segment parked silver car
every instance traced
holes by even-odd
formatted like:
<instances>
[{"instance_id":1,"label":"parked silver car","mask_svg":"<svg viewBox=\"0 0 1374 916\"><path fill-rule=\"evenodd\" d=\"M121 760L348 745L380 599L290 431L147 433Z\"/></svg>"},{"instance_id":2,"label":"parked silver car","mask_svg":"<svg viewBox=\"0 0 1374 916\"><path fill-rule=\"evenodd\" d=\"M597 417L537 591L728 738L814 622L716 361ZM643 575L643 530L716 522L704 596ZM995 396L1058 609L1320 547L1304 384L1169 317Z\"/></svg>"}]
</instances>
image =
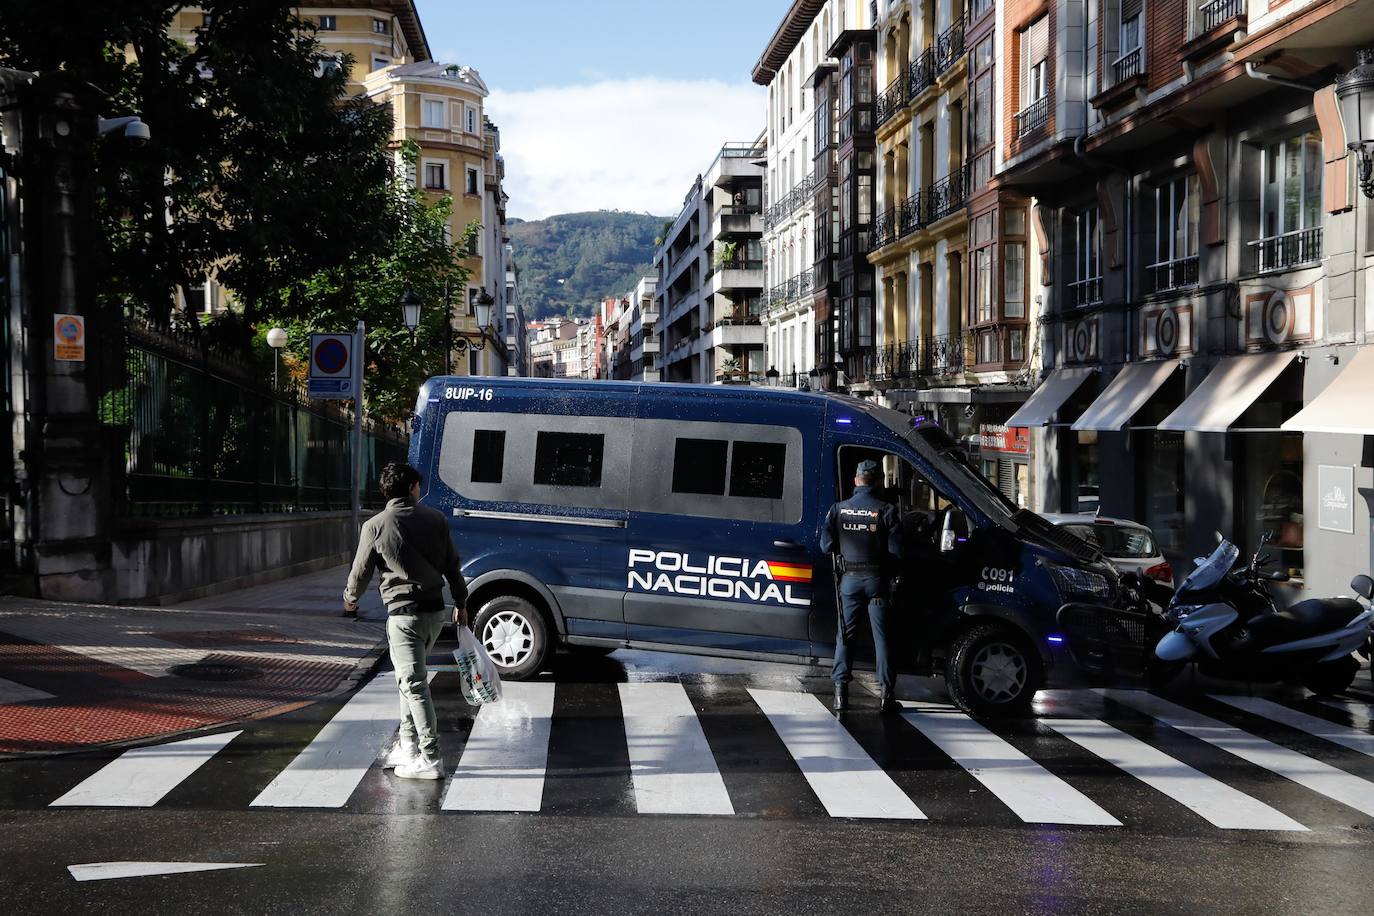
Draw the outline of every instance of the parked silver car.
<instances>
[{"instance_id":1,"label":"parked silver car","mask_svg":"<svg viewBox=\"0 0 1374 916\"><path fill-rule=\"evenodd\" d=\"M1172 569L1161 553L1151 529L1135 521L1084 514L1057 514L1043 513L1046 519L1097 546L1114 566L1122 572L1135 572L1172 587L1174 582Z\"/></svg>"}]
</instances>

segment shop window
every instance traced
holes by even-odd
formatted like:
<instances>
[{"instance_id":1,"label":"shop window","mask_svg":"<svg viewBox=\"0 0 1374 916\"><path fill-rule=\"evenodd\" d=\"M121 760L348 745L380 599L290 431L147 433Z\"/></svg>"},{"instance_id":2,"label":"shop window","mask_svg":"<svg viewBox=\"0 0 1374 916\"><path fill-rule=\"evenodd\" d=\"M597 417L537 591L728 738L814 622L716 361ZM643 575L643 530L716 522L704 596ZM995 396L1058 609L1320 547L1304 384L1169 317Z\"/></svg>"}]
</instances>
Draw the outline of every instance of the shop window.
<instances>
[{"instance_id":1,"label":"shop window","mask_svg":"<svg viewBox=\"0 0 1374 916\"><path fill-rule=\"evenodd\" d=\"M725 494L728 441L711 439L678 438L675 442L674 461L672 475L672 492L677 493L720 496Z\"/></svg>"},{"instance_id":2,"label":"shop window","mask_svg":"<svg viewBox=\"0 0 1374 916\"><path fill-rule=\"evenodd\" d=\"M771 499L782 499L783 493L787 446L783 443L736 441L732 444L730 476L730 496Z\"/></svg>"},{"instance_id":3,"label":"shop window","mask_svg":"<svg viewBox=\"0 0 1374 916\"><path fill-rule=\"evenodd\" d=\"M488 483L501 484L503 476L504 450L506 434L504 430L494 430L476 429L473 434L473 452L470 479L472 483Z\"/></svg>"},{"instance_id":4,"label":"shop window","mask_svg":"<svg viewBox=\"0 0 1374 916\"><path fill-rule=\"evenodd\" d=\"M1071 496L1071 511L1082 513L1094 513L1098 511L1100 495L1100 478L1098 436L1097 431L1078 431L1073 445L1074 459L1074 490Z\"/></svg>"},{"instance_id":5,"label":"shop window","mask_svg":"<svg viewBox=\"0 0 1374 916\"><path fill-rule=\"evenodd\" d=\"M1277 561L1273 567L1299 580L1304 574L1303 453L1302 433L1264 433L1260 434L1239 434L1242 467L1239 482L1242 488L1238 501L1238 514L1243 532L1241 551L1247 554L1259 548L1262 538L1267 535L1270 539L1264 553Z\"/></svg>"},{"instance_id":6,"label":"shop window","mask_svg":"<svg viewBox=\"0 0 1374 916\"><path fill-rule=\"evenodd\" d=\"M1184 533L1184 459L1185 453L1182 433L1159 431L1140 431L1136 437L1137 477L1141 486L1138 503L1141 509L1138 519L1151 529L1162 552L1168 554L1178 554L1185 550Z\"/></svg>"},{"instance_id":7,"label":"shop window","mask_svg":"<svg viewBox=\"0 0 1374 916\"><path fill-rule=\"evenodd\" d=\"M542 431L537 434L535 458L534 484L550 486L601 487L604 444L604 434L572 433Z\"/></svg>"}]
</instances>

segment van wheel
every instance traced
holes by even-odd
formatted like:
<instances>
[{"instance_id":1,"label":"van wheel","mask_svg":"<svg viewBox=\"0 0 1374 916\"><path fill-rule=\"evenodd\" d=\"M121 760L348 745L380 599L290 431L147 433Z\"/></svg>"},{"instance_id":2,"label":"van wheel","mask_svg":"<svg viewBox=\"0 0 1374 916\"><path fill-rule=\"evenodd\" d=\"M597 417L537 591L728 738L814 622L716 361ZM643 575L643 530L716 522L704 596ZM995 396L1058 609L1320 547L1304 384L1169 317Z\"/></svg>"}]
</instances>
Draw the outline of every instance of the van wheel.
<instances>
[{"instance_id":1,"label":"van wheel","mask_svg":"<svg viewBox=\"0 0 1374 916\"><path fill-rule=\"evenodd\" d=\"M1304 672L1301 677L1302 685L1317 696L1331 696L1345 691L1353 682L1361 666L1352 654L1343 658L1316 665Z\"/></svg>"},{"instance_id":2,"label":"van wheel","mask_svg":"<svg viewBox=\"0 0 1374 916\"><path fill-rule=\"evenodd\" d=\"M946 683L951 698L960 709L978 718L1002 718L1023 716L1028 713L1035 693L1043 683L1041 661L1019 631L1002 624L978 624L962 633L952 643L946 665Z\"/></svg>"},{"instance_id":3,"label":"van wheel","mask_svg":"<svg viewBox=\"0 0 1374 916\"><path fill-rule=\"evenodd\" d=\"M529 678L539 673L544 664L549 648L548 628L544 616L536 606L524 598L512 595L499 595L482 605L474 621L473 631L495 663L502 678L517 681Z\"/></svg>"}]
</instances>

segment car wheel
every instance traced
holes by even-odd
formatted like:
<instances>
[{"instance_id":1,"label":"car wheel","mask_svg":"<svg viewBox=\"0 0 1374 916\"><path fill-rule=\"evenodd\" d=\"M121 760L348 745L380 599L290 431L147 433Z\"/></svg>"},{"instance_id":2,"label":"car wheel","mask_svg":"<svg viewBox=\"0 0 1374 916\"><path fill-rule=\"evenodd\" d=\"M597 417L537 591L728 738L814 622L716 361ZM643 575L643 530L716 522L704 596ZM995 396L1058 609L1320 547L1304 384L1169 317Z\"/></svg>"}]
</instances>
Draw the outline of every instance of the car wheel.
<instances>
[{"instance_id":1,"label":"car wheel","mask_svg":"<svg viewBox=\"0 0 1374 916\"><path fill-rule=\"evenodd\" d=\"M529 678L539 673L545 662L550 642L546 620L538 608L525 598L511 595L493 597L481 607L474 621L473 631L497 667L501 678L517 681Z\"/></svg>"},{"instance_id":2,"label":"car wheel","mask_svg":"<svg viewBox=\"0 0 1374 916\"><path fill-rule=\"evenodd\" d=\"M952 643L946 665L946 681L951 698L960 709L978 718L1002 718L1023 716L1028 713L1035 693L1042 685L1042 668L1040 660L1020 632L1004 624L979 624L961 633Z\"/></svg>"},{"instance_id":3,"label":"car wheel","mask_svg":"<svg viewBox=\"0 0 1374 916\"><path fill-rule=\"evenodd\" d=\"M1317 696L1331 696L1345 691L1353 682L1360 668L1358 661L1352 655L1332 661L1317 664L1302 674L1302 685Z\"/></svg>"}]
</instances>

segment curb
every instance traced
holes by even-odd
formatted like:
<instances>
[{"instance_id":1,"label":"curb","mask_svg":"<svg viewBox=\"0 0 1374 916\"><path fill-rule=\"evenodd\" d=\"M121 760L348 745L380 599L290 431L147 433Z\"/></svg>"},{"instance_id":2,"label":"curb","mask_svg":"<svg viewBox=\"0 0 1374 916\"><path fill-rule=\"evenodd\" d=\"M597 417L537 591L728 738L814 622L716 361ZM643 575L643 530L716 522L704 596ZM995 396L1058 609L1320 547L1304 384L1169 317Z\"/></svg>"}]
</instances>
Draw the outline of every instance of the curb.
<instances>
[{"instance_id":1,"label":"curb","mask_svg":"<svg viewBox=\"0 0 1374 916\"><path fill-rule=\"evenodd\" d=\"M373 647L355 661L353 669L334 689L311 698L278 705L251 715L181 730L116 741L37 751L0 752L0 764L13 761L69 756L95 751L122 750L165 742L171 739L179 739L217 732L227 727L260 721L295 711L351 693L379 666L384 656L387 643L384 635Z\"/></svg>"}]
</instances>

